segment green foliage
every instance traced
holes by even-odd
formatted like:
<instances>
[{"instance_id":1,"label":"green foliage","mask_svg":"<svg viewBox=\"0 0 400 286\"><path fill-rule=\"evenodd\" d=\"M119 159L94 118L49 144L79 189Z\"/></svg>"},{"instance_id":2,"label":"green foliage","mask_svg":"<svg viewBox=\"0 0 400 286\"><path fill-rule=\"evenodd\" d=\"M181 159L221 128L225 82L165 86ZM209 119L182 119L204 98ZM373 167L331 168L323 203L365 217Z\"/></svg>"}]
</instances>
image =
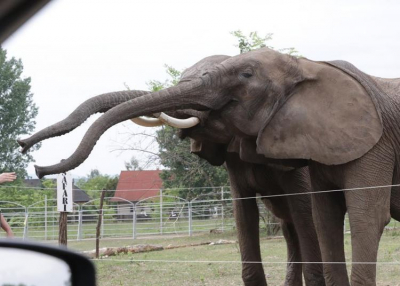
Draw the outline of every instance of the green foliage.
<instances>
[{"instance_id":1,"label":"green foliage","mask_svg":"<svg viewBox=\"0 0 400 286\"><path fill-rule=\"evenodd\" d=\"M93 169L87 176L76 181L76 186L86 191L89 196L94 199L100 198L101 192L98 190L107 190L105 197L111 197L113 196L118 183L118 176L114 176L104 175L100 173L97 169Z\"/></svg>"},{"instance_id":2,"label":"green foliage","mask_svg":"<svg viewBox=\"0 0 400 286\"><path fill-rule=\"evenodd\" d=\"M288 54L294 56L299 57L301 56L296 49L292 47L286 48L277 49L265 43L273 39L273 34L271 33L266 34L264 37L260 37L256 31L250 32L249 36L244 35L241 30L237 30L230 33L237 38L238 42L235 46L239 48L241 54L254 50L265 47L276 50L282 53Z\"/></svg>"},{"instance_id":3,"label":"green foliage","mask_svg":"<svg viewBox=\"0 0 400 286\"><path fill-rule=\"evenodd\" d=\"M53 179L43 179L42 182L43 187L46 188L52 188L56 189L57 187L57 181Z\"/></svg>"},{"instance_id":4,"label":"green foliage","mask_svg":"<svg viewBox=\"0 0 400 286\"><path fill-rule=\"evenodd\" d=\"M54 187L49 185L48 181L46 186L42 183L39 189L37 188L26 188L24 184L21 181L16 184L7 183L1 185L0 192L0 208L3 213L12 213L16 216L12 216L9 220L10 227L23 227L25 219L23 215L24 211L24 207L27 207L35 204L35 208L45 206L45 200L51 200L56 198L56 192ZM37 220L42 220L42 218L32 217L29 222L33 222ZM19 213L19 216L14 214ZM48 188L54 188L52 189L46 189ZM24 206L22 207L18 205L20 205ZM50 181L52 180L45 180Z\"/></svg>"},{"instance_id":5,"label":"green foliage","mask_svg":"<svg viewBox=\"0 0 400 286\"><path fill-rule=\"evenodd\" d=\"M256 31L255 32L251 32L248 37L243 34L241 30L231 32L231 34L238 39L238 44L234 46L239 48L241 54L244 53L257 49L265 47L273 48L270 46L266 46L266 42L272 39L272 33L268 33L265 37L260 37Z\"/></svg>"},{"instance_id":6,"label":"green foliage","mask_svg":"<svg viewBox=\"0 0 400 286\"><path fill-rule=\"evenodd\" d=\"M228 176L226 170L222 167L211 166L207 161L202 159L197 156L190 153L190 144L189 139L181 140L177 134L177 130L169 126L164 126L163 128L157 131L157 141L159 145L159 155L161 160L161 164L168 169L162 171L161 176L165 188L195 188L221 186L226 186L228 183ZM177 195L183 198L190 199L204 192L209 192L213 189L194 189L188 193L187 190L178 190Z\"/></svg>"},{"instance_id":7,"label":"green foliage","mask_svg":"<svg viewBox=\"0 0 400 286\"><path fill-rule=\"evenodd\" d=\"M176 85L179 81L182 72L166 64L164 66L166 70L166 72L170 78L165 80L166 81L162 82L157 80L151 80L146 83L150 91L154 91L153 92L161 90L165 88L170 87Z\"/></svg>"},{"instance_id":8,"label":"green foliage","mask_svg":"<svg viewBox=\"0 0 400 286\"><path fill-rule=\"evenodd\" d=\"M19 152L16 139L23 135L31 133L34 129L36 123L34 119L37 116L38 110L32 99L33 94L30 91L31 78L21 78L23 67L21 60L13 58L7 60L6 51L0 47L0 139L0 173L7 171L15 171L22 179L26 174L26 168L29 162L34 161L31 152L38 149L39 147L32 148L28 153L24 155Z\"/></svg>"}]
</instances>

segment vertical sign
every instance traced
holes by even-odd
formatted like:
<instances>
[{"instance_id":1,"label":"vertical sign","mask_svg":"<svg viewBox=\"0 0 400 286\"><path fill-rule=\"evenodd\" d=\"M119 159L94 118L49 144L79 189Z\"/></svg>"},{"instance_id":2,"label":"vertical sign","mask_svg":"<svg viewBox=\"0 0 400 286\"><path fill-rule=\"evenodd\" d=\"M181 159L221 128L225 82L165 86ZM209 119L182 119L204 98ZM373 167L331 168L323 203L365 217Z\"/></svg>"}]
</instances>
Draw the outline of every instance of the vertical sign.
<instances>
[{"instance_id":1,"label":"vertical sign","mask_svg":"<svg viewBox=\"0 0 400 286\"><path fill-rule=\"evenodd\" d=\"M60 212L73 212L72 181L72 177L70 173L62 173L57 176L57 210Z\"/></svg>"}]
</instances>

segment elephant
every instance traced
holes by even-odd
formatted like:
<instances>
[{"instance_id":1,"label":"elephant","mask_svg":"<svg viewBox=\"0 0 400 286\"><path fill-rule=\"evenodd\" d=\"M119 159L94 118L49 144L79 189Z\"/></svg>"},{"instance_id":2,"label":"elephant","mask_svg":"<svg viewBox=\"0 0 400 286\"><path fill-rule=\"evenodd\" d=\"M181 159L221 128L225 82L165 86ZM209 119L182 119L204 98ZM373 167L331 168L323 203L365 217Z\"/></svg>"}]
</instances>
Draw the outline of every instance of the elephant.
<instances>
[{"instance_id":1,"label":"elephant","mask_svg":"<svg viewBox=\"0 0 400 286\"><path fill-rule=\"evenodd\" d=\"M163 112L175 112L179 110L193 110L192 114L218 113L223 121L240 140L237 150L245 150L248 142L254 145L255 154L276 165L297 168L302 165L308 165L313 190L312 199L312 214L318 237L322 258L324 265L324 274L327 285L350 285L344 260L343 239L343 221L346 210L349 214L352 237L352 262L351 285L376 285L376 266L369 262L376 262L379 241L384 228L391 216L391 184L398 181L398 160L399 125L397 113L399 109L399 80L383 79L366 75L347 62L340 61L328 62L317 62L280 53L267 48L228 58L200 75L189 76L177 86L128 100L109 109L90 127L77 149L69 158L57 164L45 167L35 166L37 176L64 172L78 166L87 158L98 139L110 127L123 121L145 115L158 115ZM42 137L61 135L60 127L56 124L46 131ZM105 95L109 97L118 97L125 92L118 92ZM30 140L20 140L21 147L28 146ZM325 192L333 189L346 189L342 192ZM200 116L198 124L204 124Z\"/></svg>"},{"instance_id":2,"label":"elephant","mask_svg":"<svg viewBox=\"0 0 400 286\"><path fill-rule=\"evenodd\" d=\"M245 158L251 162L242 161L237 150L230 146L232 152L227 152L229 144L235 142L233 134L229 132L217 114L207 114L206 125L199 128L181 129L181 137L191 137L192 152L205 159L213 165L221 165L226 162L229 173L234 198L251 198L247 200L234 200L236 224L239 235L239 243L243 262L248 261L261 261L261 256L259 244L259 217L255 197L257 193L265 196L297 192L298 193L309 192L309 177L307 169L291 170L294 168L273 168L264 164L265 158ZM306 285L325 285L324 281L321 264L301 264L297 262L322 262L311 214L311 200L309 195L301 196L262 198L263 203L281 220L282 231L286 241L288 252L288 261L285 285L302 285L303 278L302 271ZM54 131L57 130L56 136L67 133L79 125L90 115L97 112L104 112L113 107L130 99L150 93L145 91L130 91L118 96L101 95L90 99L82 104L64 120L57 124L57 128L50 127L35 134L27 140L19 140L24 152L34 144L47 138L54 136ZM242 275L245 285L267 285L262 264L243 263ZM190 76L194 74L201 74L211 67L228 58L226 55L207 58L184 72L181 81L183 82ZM201 113L191 110L184 110L174 114L174 116L191 116L191 114L205 118ZM237 180L242 174L246 173L244 180ZM135 118L134 122L140 123ZM241 140L236 137L236 141Z\"/></svg>"}]
</instances>

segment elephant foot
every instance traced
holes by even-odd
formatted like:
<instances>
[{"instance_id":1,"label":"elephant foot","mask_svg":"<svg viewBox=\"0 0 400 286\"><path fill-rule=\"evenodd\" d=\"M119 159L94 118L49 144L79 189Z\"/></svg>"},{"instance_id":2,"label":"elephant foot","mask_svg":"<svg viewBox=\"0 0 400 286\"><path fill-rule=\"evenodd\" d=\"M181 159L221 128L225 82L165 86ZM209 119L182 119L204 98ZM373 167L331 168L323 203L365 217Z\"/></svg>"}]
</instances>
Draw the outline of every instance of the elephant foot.
<instances>
[{"instance_id":1,"label":"elephant foot","mask_svg":"<svg viewBox=\"0 0 400 286\"><path fill-rule=\"evenodd\" d=\"M314 271L311 270L312 267L306 267L304 274L305 285L308 286L324 286L326 285L322 267L318 267L321 265L313 265L313 267L318 269L313 269Z\"/></svg>"},{"instance_id":2,"label":"elephant foot","mask_svg":"<svg viewBox=\"0 0 400 286\"><path fill-rule=\"evenodd\" d=\"M306 286L324 286L326 285L324 277L317 276L313 278L305 278L305 282Z\"/></svg>"},{"instance_id":3,"label":"elephant foot","mask_svg":"<svg viewBox=\"0 0 400 286\"><path fill-rule=\"evenodd\" d=\"M285 286L300 286L304 285L302 284L302 280L300 279L301 280L297 279L286 279L284 285Z\"/></svg>"},{"instance_id":4,"label":"elephant foot","mask_svg":"<svg viewBox=\"0 0 400 286\"><path fill-rule=\"evenodd\" d=\"M302 280L302 272L301 265L299 264L290 264L287 269L285 281L284 286L301 286L303 285Z\"/></svg>"},{"instance_id":5,"label":"elephant foot","mask_svg":"<svg viewBox=\"0 0 400 286\"><path fill-rule=\"evenodd\" d=\"M254 279L247 279L243 277L243 281L245 286L267 286L267 282L265 277Z\"/></svg>"}]
</instances>

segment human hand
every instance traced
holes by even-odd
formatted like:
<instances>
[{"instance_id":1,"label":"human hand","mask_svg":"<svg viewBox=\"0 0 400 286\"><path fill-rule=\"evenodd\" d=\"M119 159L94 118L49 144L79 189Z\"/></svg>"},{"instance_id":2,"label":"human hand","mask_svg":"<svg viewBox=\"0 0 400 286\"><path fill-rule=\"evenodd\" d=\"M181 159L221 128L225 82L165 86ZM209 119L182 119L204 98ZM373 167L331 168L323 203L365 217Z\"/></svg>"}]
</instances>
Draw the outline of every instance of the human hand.
<instances>
[{"instance_id":1,"label":"human hand","mask_svg":"<svg viewBox=\"0 0 400 286\"><path fill-rule=\"evenodd\" d=\"M6 182L10 182L14 181L17 177L15 173L16 172L13 172L9 173L4 173L0 174L0 184Z\"/></svg>"}]
</instances>

